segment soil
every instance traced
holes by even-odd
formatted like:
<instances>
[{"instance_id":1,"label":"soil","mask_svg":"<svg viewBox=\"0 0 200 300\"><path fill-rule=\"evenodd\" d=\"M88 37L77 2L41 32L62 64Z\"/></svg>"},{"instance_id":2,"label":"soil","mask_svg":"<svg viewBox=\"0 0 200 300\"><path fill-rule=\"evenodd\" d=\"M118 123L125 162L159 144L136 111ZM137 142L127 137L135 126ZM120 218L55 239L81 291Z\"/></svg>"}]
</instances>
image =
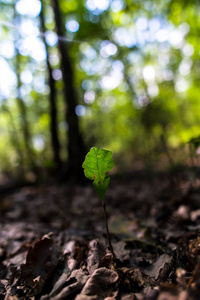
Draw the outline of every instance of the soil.
<instances>
[{"instance_id":1,"label":"soil","mask_svg":"<svg viewBox=\"0 0 200 300\"><path fill-rule=\"evenodd\" d=\"M9 193L8 191L1 196L0 205L0 299L7 299L11 300L24 299L58 300L62 299L91 300L95 299L150 300L156 299L161 300L186 300L200 299L200 181L196 178L191 181L189 173L184 171L174 174L137 172L122 176L112 176L106 196L107 211L111 240L114 251L114 257L109 250L105 227L104 215L100 200L90 182L83 185L67 184L60 185L56 184L17 188Z\"/></svg>"}]
</instances>

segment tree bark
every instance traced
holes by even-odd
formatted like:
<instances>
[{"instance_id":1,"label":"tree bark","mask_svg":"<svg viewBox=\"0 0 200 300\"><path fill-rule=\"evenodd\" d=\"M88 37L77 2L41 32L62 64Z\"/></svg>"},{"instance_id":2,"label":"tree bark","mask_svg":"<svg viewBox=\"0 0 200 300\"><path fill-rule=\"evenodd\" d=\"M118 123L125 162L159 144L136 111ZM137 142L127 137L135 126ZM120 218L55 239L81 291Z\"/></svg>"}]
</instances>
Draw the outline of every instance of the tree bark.
<instances>
[{"instance_id":1,"label":"tree bark","mask_svg":"<svg viewBox=\"0 0 200 300\"><path fill-rule=\"evenodd\" d=\"M60 150L60 144L58 134L57 110L56 99L56 94L55 81L52 75L52 71L53 71L50 63L49 54L49 48L45 38L45 28L44 13L44 9L43 5L44 1L41 1L42 7L40 15L41 27L43 34L43 41L45 46L47 58L47 64L49 81L50 93L49 99L50 109L50 124L51 142L53 153L53 160L57 168L60 169L61 165Z\"/></svg>"},{"instance_id":2,"label":"tree bark","mask_svg":"<svg viewBox=\"0 0 200 300\"><path fill-rule=\"evenodd\" d=\"M85 156L85 149L83 140L80 131L78 122L78 118L75 112L76 104L77 106L77 101L76 94L74 86L74 76L72 67L71 60L68 53L68 48L66 42L61 39L60 38L58 43L61 59L61 69L63 74L64 90L64 97L66 108L65 112L66 120L68 124L68 137L67 135L68 141L68 170L73 178L77 178L82 177L82 170L81 166ZM52 0L54 11L55 17L56 29L58 37L63 37L65 34L63 27L62 21L62 17L59 5L58 0Z\"/></svg>"}]
</instances>

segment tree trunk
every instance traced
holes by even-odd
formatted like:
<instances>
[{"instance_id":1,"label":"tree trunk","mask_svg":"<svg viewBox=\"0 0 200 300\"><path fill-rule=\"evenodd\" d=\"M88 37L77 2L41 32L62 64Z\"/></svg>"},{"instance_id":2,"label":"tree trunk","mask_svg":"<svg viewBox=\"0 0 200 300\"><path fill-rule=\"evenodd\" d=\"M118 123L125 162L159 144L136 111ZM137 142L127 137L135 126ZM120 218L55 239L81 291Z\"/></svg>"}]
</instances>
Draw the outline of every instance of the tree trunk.
<instances>
[{"instance_id":1,"label":"tree trunk","mask_svg":"<svg viewBox=\"0 0 200 300\"><path fill-rule=\"evenodd\" d=\"M49 79L50 95L49 99L50 107L50 125L51 141L53 153L53 160L57 168L60 169L61 165L60 150L60 144L58 135L57 120L57 111L56 98L56 94L55 81L52 75L52 68L50 64L49 55L49 51L47 43L45 37L45 28L44 13L43 0L42 5L42 7L40 15L41 24L41 28L44 35L43 36L43 41L46 49L47 61L48 75Z\"/></svg>"},{"instance_id":2,"label":"tree trunk","mask_svg":"<svg viewBox=\"0 0 200 300\"><path fill-rule=\"evenodd\" d=\"M80 178L82 177L82 170L81 166L85 156L85 149L82 137L80 131L78 122L78 118L75 112L75 109L77 104L77 100L74 85L74 78L73 71L70 58L68 52L68 48L66 42L60 39L58 44L60 52L61 60L61 67L63 75L64 89L64 97L66 108L65 114L68 125L68 170L73 179ZM58 0L52 0L54 9L55 19L56 25L56 29L58 37L62 37L65 36L62 23L62 18L59 6Z\"/></svg>"}]
</instances>

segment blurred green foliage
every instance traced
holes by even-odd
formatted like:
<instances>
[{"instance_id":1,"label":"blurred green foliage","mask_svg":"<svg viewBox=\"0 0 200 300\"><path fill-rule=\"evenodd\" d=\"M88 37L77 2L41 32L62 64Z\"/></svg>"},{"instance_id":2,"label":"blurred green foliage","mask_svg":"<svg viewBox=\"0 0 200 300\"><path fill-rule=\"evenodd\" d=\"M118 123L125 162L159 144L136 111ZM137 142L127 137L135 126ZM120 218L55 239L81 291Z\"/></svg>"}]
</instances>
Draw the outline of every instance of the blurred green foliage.
<instances>
[{"instance_id":1,"label":"blurred green foliage","mask_svg":"<svg viewBox=\"0 0 200 300\"><path fill-rule=\"evenodd\" d=\"M151 160L156 163L165 155L169 158L170 152L175 161L187 158L187 141L199 136L200 126L199 82L200 78L200 46L199 42L200 22L200 5L199 1L165 0L146 0L142 1L120 0L80 0L59 0L66 31L64 37L57 37L55 33L54 13L50 1L46 0L43 3L45 14L46 35L50 50L50 61L56 83L58 112L58 125L62 160L68 159L65 145L68 125L64 118L63 90L62 73L60 69L60 61L57 43L57 38L68 44L75 75L75 86L79 101L76 111L84 138L88 149L93 145L109 149L117 156L119 169L126 165L131 166L135 158L144 161ZM19 91L27 110L27 118L30 128L35 164L41 166L52 160L52 152L50 140L49 90L47 72L46 54L43 45L39 18L40 8L40 0L29 1L21 0L0 0L1 17L0 22L0 134L0 170L9 170L22 167L29 169L28 158L24 155L25 146L22 135L21 115L16 100ZM17 85L16 62L16 49L20 56L20 65L18 69L21 85Z\"/></svg>"}]
</instances>

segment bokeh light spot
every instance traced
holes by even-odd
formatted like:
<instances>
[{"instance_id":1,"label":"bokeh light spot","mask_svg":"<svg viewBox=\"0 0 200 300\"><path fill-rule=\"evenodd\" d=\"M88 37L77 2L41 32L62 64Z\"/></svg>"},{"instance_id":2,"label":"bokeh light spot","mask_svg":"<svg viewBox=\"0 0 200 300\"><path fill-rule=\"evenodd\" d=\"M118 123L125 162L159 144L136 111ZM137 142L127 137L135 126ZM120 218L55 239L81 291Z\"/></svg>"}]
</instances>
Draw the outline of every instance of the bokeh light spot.
<instances>
[{"instance_id":1,"label":"bokeh light spot","mask_svg":"<svg viewBox=\"0 0 200 300\"><path fill-rule=\"evenodd\" d=\"M86 91L84 95L84 102L88 104L90 104L94 102L95 98L95 92L93 91Z\"/></svg>"},{"instance_id":2,"label":"bokeh light spot","mask_svg":"<svg viewBox=\"0 0 200 300\"><path fill-rule=\"evenodd\" d=\"M75 109L75 112L77 116L83 116L86 112L86 108L82 105L77 105Z\"/></svg>"},{"instance_id":3,"label":"bokeh light spot","mask_svg":"<svg viewBox=\"0 0 200 300\"><path fill-rule=\"evenodd\" d=\"M153 66L149 65L149 66L144 67L142 72L144 80L147 82L153 82L155 79L155 70Z\"/></svg>"},{"instance_id":4,"label":"bokeh light spot","mask_svg":"<svg viewBox=\"0 0 200 300\"><path fill-rule=\"evenodd\" d=\"M69 20L66 24L65 26L66 28L69 32L73 32L73 33L78 31L79 29L79 23L75 20Z\"/></svg>"},{"instance_id":5,"label":"bokeh light spot","mask_svg":"<svg viewBox=\"0 0 200 300\"><path fill-rule=\"evenodd\" d=\"M58 37L57 37L56 33L55 33L51 31L47 31L45 34L46 41L49 46L54 46L56 45L58 41Z\"/></svg>"},{"instance_id":6,"label":"bokeh light spot","mask_svg":"<svg viewBox=\"0 0 200 300\"><path fill-rule=\"evenodd\" d=\"M100 52L101 56L106 57L112 56L113 55L117 53L117 49L118 50L116 45L108 41L104 41L101 43L101 47Z\"/></svg>"},{"instance_id":7,"label":"bokeh light spot","mask_svg":"<svg viewBox=\"0 0 200 300\"><path fill-rule=\"evenodd\" d=\"M22 15L26 15L31 17L35 17L38 16L41 10L41 2L38 0L19 0L18 2L17 0L15 7L17 12Z\"/></svg>"},{"instance_id":8,"label":"bokeh light spot","mask_svg":"<svg viewBox=\"0 0 200 300\"><path fill-rule=\"evenodd\" d=\"M26 84L30 84L32 82L33 78L32 74L30 70L24 70L20 75L20 79L22 83Z\"/></svg>"},{"instance_id":9,"label":"bokeh light spot","mask_svg":"<svg viewBox=\"0 0 200 300\"><path fill-rule=\"evenodd\" d=\"M98 9L102 11L107 10L109 6L110 2L109 0L100 0L102 1L96 0L87 0L86 5L88 9L92 11L93 10Z\"/></svg>"}]
</instances>

